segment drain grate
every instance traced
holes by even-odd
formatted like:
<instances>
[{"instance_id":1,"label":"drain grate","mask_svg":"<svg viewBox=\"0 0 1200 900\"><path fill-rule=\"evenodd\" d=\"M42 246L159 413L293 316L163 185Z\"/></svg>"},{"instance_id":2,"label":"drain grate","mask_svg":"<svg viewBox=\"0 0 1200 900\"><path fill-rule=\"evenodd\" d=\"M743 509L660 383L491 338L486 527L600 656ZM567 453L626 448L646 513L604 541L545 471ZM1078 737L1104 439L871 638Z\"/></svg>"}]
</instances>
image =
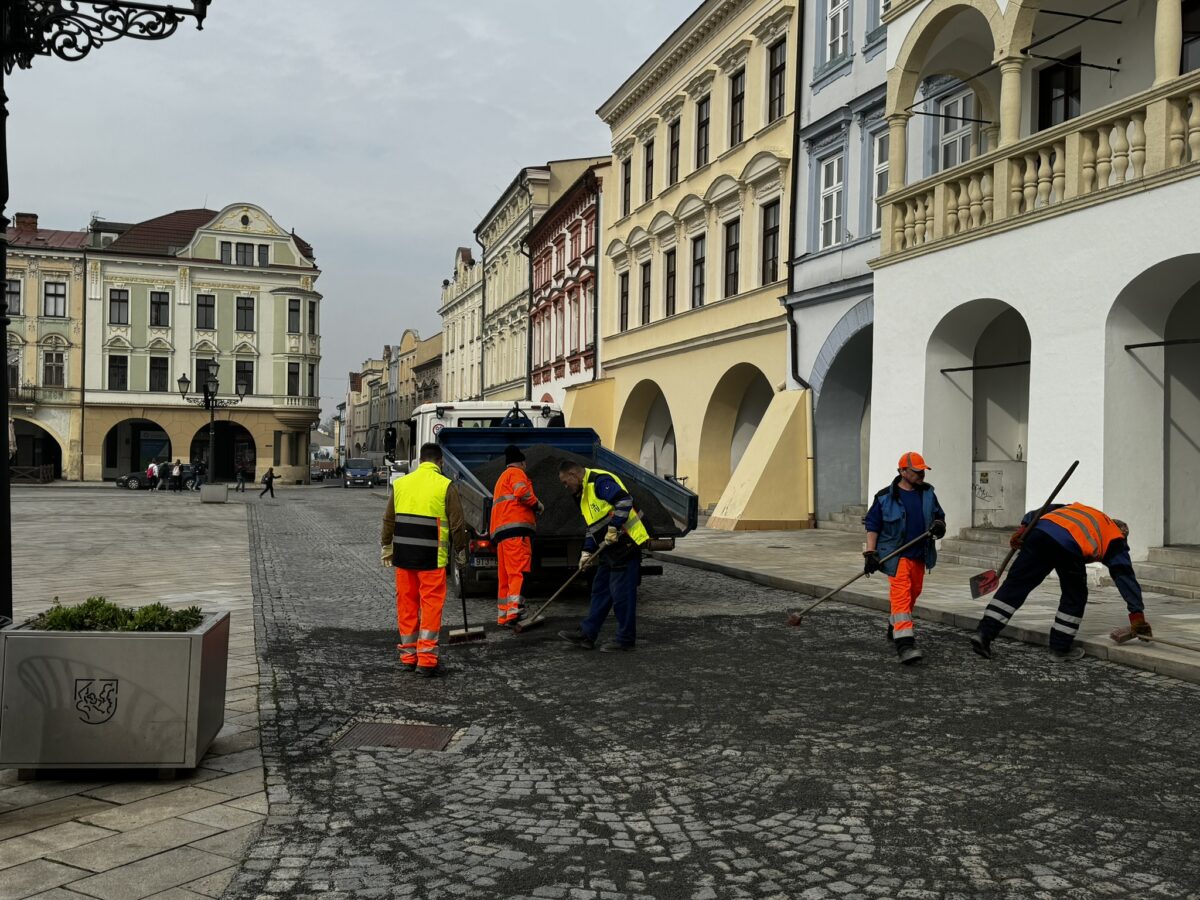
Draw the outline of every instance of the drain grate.
<instances>
[{"instance_id":1,"label":"drain grate","mask_svg":"<svg viewBox=\"0 0 1200 900\"><path fill-rule=\"evenodd\" d=\"M455 727L390 723L360 723L355 725L334 744L335 749L366 748L390 748L417 749L439 751L444 750L457 730Z\"/></svg>"}]
</instances>

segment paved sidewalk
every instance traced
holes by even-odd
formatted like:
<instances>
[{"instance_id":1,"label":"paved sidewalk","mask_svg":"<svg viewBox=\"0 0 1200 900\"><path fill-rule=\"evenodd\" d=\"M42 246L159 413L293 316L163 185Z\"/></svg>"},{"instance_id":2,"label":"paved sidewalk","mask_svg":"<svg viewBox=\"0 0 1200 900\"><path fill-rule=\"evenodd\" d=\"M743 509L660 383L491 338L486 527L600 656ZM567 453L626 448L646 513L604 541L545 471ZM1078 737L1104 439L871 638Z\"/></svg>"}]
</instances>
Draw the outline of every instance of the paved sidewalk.
<instances>
[{"instance_id":1,"label":"paved sidewalk","mask_svg":"<svg viewBox=\"0 0 1200 900\"><path fill-rule=\"evenodd\" d=\"M20 898L130 900L151 896L172 900L220 896L266 816L257 708L258 664L255 652L246 511L240 504L200 505L198 494L171 497L109 488L110 494L18 485L13 490L15 616L19 622L49 605L54 596L69 604L99 593L128 606L160 600L172 606L194 605L231 614L230 650L224 728L197 770L176 780L159 780L154 773L98 773L89 781L44 778L21 783L15 770L0 770L0 900Z\"/></svg>"},{"instance_id":2,"label":"paved sidewalk","mask_svg":"<svg viewBox=\"0 0 1200 900\"><path fill-rule=\"evenodd\" d=\"M661 555L664 559L766 585L819 596L844 582L862 569L862 536L829 530L733 532L701 528L677 542L677 550ZM1115 588L1091 586L1085 619L1077 639L1090 655L1200 684L1200 653L1141 641L1118 645L1107 636L1113 628L1128 625L1126 605ZM920 618L974 630L984 609L984 600L971 600L968 582L981 569L940 563L928 574L915 613ZM1159 637L1200 647L1200 602L1146 592L1147 615ZM1026 602L1002 635L1029 643L1044 645L1059 601L1057 578L1052 575ZM859 580L837 596L841 601L887 611L888 581L881 574Z\"/></svg>"}]
</instances>

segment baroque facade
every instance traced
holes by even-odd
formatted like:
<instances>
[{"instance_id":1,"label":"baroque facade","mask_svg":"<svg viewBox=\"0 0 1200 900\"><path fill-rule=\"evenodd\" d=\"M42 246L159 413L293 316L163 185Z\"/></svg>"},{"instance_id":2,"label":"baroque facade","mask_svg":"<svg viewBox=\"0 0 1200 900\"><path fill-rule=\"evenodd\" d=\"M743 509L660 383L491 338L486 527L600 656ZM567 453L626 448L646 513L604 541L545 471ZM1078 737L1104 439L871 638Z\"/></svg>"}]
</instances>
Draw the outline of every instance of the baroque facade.
<instances>
[{"instance_id":1,"label":"baroque facade","mask_svg":"<svg viewBox=\"0 0 1200 900\"><path fill-rule=\"evenodd\" d=\"M567 387L595 379L597 373L595 320L598 309L597 279L601 193L612 164L607 160L589 167L542 216L529 233L528 244L533 261L534 283L530 329L532 344L531 400L562 404Z\"/></svg>"},{"instance_id":2,"label":"baroque facade","mask_svg":"<svg viewBox=\"0 0 1200 900\"><path fill-rule=\"evenodd\" d=\"M798 19L796 6L779 0L707 0L597 110L612 132L612 185L602 205L603 243L600 267L602 379L568 390L568 422L593 424L610 446L657 472L684 481L712 513L710 525L727 529L807 526L808 484L795 462L808 456L808 423L803 399L787 388L786 316L779 300L786 291L785 267L789 242L790 170L793 148Z\"/></svg>"},{"instance_id":3,"label":"baroque facade","mask_svg":"<svg viewBox=\"0 0 1200 900\"><path fill-rule=\"evenodd\" d=\"M483 267L477 264L468 247L458 247L455 253L453 278L443 280L439 313L442 319L443 347L442 376L442 395L447 402L482 398L482 375L480 364L483 323Z\"/></svg>"},{"instance_id":4,"label":"baroque facade","mask_svg":"<svg viewBox=\"0 0 1200 900\"><path fill-rule=\"evenodd\" d=\"M58 264L29 258L19 270L22 294L38 289L36 330L41 351L41 371L31 405L14 408L14 418L34 424L56 440L65 476L96 482L145 469L151 459L171 458L207 462L214 480L232 480L238 465L259 473L272 465L285 482L308 481L309 431L319 417L320 295L313 289L319 274L311 246L279 226L261 207L242 202L220 210L182 210L135 224L94 220L70 266L70 280L52 283L51 274L67 274ZM209 461L209 415L179 395L185 384L194 398L215 365L221 397L234 398L237 384L246 384L242 403L218 411L215 458ZM47 414L61 402L46 393L52 389L66 395L79 390L82 420L75 435ZM49 344L65 350L62 370ZM30 354L21 362L28 377Z\"/></svg>"},{"instance_id":5,"label":"baroque facade","mask_svg":"<svg viewBox=\"0 0 1200 900\"><path fill-rule=\"evenodd\" d=\"M937 486L952 525L1010 525L1045 496L1074 458L1081 463L1064 495L1128 520L1140 577L1171 591L1200 574L1200 561L1173 547L1200 544L1200 507L1193 501L1200 478L1200 261L1195 244L1195 212L1200 203L1200 5L1162 0L1123 7L1118 21L1058 18L1029 0L903 0L883 13L887 34L887 111L891 161L886 195L881 198L881 251L874 265L875 367L871 392L871 480L882 485L894 469L897 450L920 446L937 473Z\"/></svg>"},{"instance_id":6,"label":"baroque facade","mask_svg":"<svg viewBox=\"0 0 1200 900\"><path fill-rule=\"evenodd\" d=\"M529 390L528 339L531 292L531 262L525 245L529 231L545 210L589 167L603 157L552 161L542 166L522 168L476 228L475 236L482 249L483 277L482 281L483 305L482 358L484 399L526 399Z\"/></svg>"}]
</instances>

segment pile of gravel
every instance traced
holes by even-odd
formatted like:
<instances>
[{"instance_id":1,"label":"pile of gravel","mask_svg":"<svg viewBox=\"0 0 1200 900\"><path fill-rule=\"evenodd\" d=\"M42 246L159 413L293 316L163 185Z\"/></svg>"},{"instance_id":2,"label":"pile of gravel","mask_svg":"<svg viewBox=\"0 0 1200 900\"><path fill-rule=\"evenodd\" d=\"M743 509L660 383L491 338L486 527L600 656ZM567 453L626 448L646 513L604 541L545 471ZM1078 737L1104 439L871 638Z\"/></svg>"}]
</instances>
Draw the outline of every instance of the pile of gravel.
<instances>
[{"instance_id":1,"label":"pile of gravel","mask_svg":"<svg viewBox=\"0 0 1200 900\"><path fill-rule=\"evenodd\" d=\"M587 468L594 464L591 459L546 444L536 444L523 449L526 459L526 473L530 476L535 494L546 507L545 512L539 516L537 530L540 535L583 537L586 533L578 502L559 482L559 467L564 460L572 460ZM678 535L678 529L669 513L655 497L636 485L627 484L645 524L653 537ZM488 490L492 490L506 466L503 456L474 468L473 473Z\"/></svg>"}]
</instances>

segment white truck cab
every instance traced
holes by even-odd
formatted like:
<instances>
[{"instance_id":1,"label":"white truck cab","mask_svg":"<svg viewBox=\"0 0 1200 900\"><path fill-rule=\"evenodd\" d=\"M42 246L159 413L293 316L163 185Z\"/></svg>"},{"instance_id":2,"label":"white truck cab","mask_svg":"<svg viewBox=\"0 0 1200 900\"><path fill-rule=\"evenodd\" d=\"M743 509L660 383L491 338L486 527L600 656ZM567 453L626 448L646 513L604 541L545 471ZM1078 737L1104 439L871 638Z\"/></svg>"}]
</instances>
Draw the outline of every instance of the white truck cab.
<instances>
[{"instance_id":1,"label":"white truck cab","mask_svg":"<svg viewBox=\"0 0 1200 900\"><path fill-rule=\"evenodd\" d=\"M423 404L415 408L409 421L412 455L406 466L402 463L393 467L392 480L416 468L418 464L417 457L422 444L437 442L437 434L444 428L485 428L500 427L515 418L523 427L561 427L565 422L560 404L523 401L456 401Z\"/></svg>"}]
</instances>

